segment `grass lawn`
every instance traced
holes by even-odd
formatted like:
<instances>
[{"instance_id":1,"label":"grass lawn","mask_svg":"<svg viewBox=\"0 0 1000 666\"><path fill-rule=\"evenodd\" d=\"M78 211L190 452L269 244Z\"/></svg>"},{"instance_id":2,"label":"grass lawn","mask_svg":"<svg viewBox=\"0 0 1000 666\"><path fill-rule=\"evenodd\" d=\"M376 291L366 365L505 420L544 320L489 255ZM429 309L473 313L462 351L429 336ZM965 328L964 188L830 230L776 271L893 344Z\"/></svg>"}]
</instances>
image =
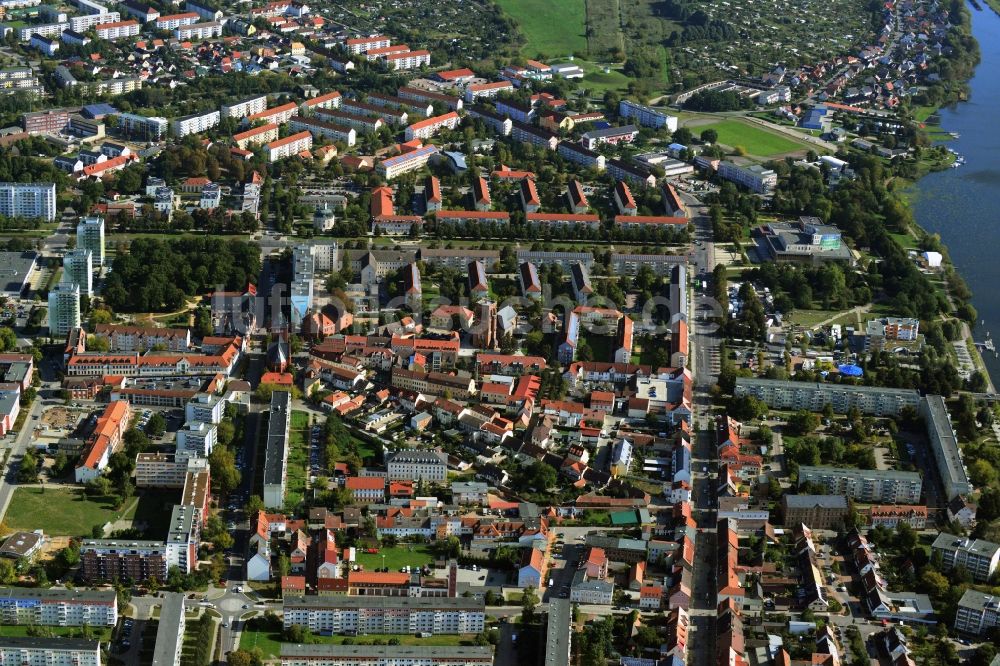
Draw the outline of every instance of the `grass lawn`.
<instances>
[{"instance_id":1,"label":"grass lawn","mask_svg":"<svg viewBox=\"0 0 1000 666\"><path fill-rule=\"evenodd\" d=\"M309 461L309 444L308 413L300 411L293 411L291 417L291 425L289 443L286 502L286 506L296 507L303 501L306 490L306 478Z\"/></svg>"},{"instance_id":2,"label":"grass lawn","mask_svg":"<svg viewBox=\"0 0 1000 666\"><path fill-rule=\"evenodd\" d=\"M433 561L433 557L426 546L405 544L390 548L382 548L378 554L358 553L356 562L364 566L367 571L385 566L391 571L396 571L405 566L423 566L429 564ZM383 565L383 554L385 556Z\"/></svg>"},{"instance_id":3,"label":"grass lawn","mask_svg":"<svg viewBox=\"0 0 1000 666\"><path fill-rule=\"evenodd\" d=\"M718 134L718 142L725 145L734 147L741 146L751 155L767 157L806 149L804 145L774 132L737 120L726 120L721 122L698 126L692 129L698 135L708 129L714 129Z\"/></svg>"},{"instance_id":4,"label":"grass lawn","mask_svg":"<svg viewBox=\"0 0 1000 666\"><path fill-rule=\"evenodd\" d=\"M498 4L506 14L515 19L526 38L526 44L521 50L525 56L533 58L540 55L548 57L565 57L577 52L587 52L585 0L551 0L542 4L534 0L498 0Z\"/></svg>"},{"instance_id":5,"label":"grass lawn","mask_svg":"<svg viewBox=\"0 0 1000 666\"><path fill-rule=\"evenodd\" d=\"M391 639L397 639L401 645L453 646L464 644L473 645L473 635L436 635L429 638L422 638L409 634L366 634L351 638L355 644L371 644L377 640L386 643ZM260 649L265 659L277 657L280 653L280 647L282 643L280 632L274 631L247 628L241 633L240 648L250 650L255 648ZM316 642L322 644L342 644L347 637L339 636L316 636Z\"/></svg>"},{"instance_id":6,"label":"grass lawn","mask_svg":"<svg viewBox=\"0 0 1000 666\"><path fill-rule=\"evenodd\" d=\"M889 235L904 249L908 250L911 249L916 249L918 246L918 242L915 237L908 233L890 233Z\"/></svg>"},{"instance_id":7,"label":"grass lawn","mask_svg":"<svg viewBox=\"0 0 1000 666\"><path fill-rule=\"evenodd\" d=\"M90 536L92 527L123 518L132 519L139 503L133 498L128 501L121 513L116 511L115 500L110 498L85 498L82 488L31 488L16 488L5 518L8 528L19 530L32 530L42 526L47 534L57 536Z\"/></svg>"},{"instance_id":8,"label":"grass lawn","mask_svg":"<svg viewBox=\"0 0 1000 666\"><path fill-rule=\"evenodd\" d=\"M83 638L83 627L34 626L34 634L40 632L46 636L52 637ZM27 637L31 625L0 625L0 636L9 637ZM104 642L110 641L112 630L109 626L99 628L89 627L89 639Z\"/></svg>"},{"instance_id":9,"label":"grass lawn","mask_svg":"<svg viewBox=\"0 0 1000 666\"><path fill-rule=\"evenodd\" d=\"M810 327L830 318L838 315L842 311L808 310L796 309L786 318L798 325Z\"/></svg>"}]
</instances>

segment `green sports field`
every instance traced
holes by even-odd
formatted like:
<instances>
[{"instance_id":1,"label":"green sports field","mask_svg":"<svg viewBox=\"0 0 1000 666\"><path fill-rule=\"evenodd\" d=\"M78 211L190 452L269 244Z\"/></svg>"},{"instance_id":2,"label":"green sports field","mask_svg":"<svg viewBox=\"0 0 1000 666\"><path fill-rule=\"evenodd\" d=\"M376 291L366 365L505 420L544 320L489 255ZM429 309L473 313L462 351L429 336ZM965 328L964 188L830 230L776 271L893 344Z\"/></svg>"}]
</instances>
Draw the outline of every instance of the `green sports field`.
<instances>
[{"instance_id":1,"label":"green sports field","mask_svg":"<svg viewBox=\"0 0 1000 666\"><path fill-rule=\"evenodd\" d=\"M718 142L731 147L742 146L751 155L766 157L804 150L806 146L789 138L763 128L757 127L739 120L727 120L707 125L692 126L691 130L696 135L700 135L704 130L713 129L718 133Z\"/></svg>"},{"instance_id":2,"label":"green sports field","mask_svg":"<svg viewBox=\"0 0 1000 666\"><path fill-rule=\"evenodd\" d=\"M507 15L516 20L527 40L522 52L526 57L533 58L539 56L554 58L566 57L576 52L585 53L587 49L586 26L586 13L584 0L549 0L545 3L534 0L498 0L499 5Z\"/></svg>"}]
</instances>

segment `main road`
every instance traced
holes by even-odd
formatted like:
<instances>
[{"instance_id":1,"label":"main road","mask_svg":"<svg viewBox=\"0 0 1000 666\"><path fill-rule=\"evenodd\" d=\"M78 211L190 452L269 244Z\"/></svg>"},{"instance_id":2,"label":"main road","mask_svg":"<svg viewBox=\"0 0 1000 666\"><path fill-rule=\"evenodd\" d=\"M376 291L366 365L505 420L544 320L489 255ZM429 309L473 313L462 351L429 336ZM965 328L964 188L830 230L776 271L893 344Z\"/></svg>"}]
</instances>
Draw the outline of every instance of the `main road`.
<instances>
[{"instance_id":1,"label":"main road","mask_svg":"<svg viewBox=\"0 0 1000 666\"><path fill-rule=\"evenodd\" d=\"M710 287L715 260L712 226L705 206L686 193L681 195L689 207L694 228L694 248L691 254L691 264L694 275L694 304L689 309L690 352L689 363L694 379L693 403L692 482L692 515L698 527L695 543L694 571L692 577L690 615L696 637L688 641L690 665L695 666L708 666L715 663L716 577L716 453L710 389L717 381L720 362L720 339L715 324L715 316L720 314L717 306L700 287L703 282Z\"/></svg>"}]
</instances>

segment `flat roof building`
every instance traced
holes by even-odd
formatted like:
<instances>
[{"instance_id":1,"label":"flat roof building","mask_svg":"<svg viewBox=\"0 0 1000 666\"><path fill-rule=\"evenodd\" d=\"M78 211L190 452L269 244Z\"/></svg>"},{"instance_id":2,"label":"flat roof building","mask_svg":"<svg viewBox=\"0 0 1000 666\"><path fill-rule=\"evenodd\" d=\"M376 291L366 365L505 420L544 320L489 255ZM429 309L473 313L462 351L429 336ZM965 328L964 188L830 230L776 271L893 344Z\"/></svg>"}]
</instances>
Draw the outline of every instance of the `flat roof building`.
<instances>
[{"instance_id":1,"label":"flat roof building","mask_svg":"<svg viewBox=\"0 0 1000 666\"><path fill-rule=\"evenodd\" d=\"M740 377L736 379L735 396L751 395L761 400L769 407L779 409L820 411L829 403L836 413L845 413L854 407L864 414L879 416L897 416L907 406L915 408L920 407L920 396L917 390L835 384L822 382L818 383Z\"/></svg>"},{"instance_id":2,"label":"flat roof building","mask_svg":"<svg viewBox=\"0 0 1000 666\"><path fill-rule=\"evenodd\" d=\"M271 398L265 456L263 501L266 508L279 508L284 505L286 488L287 474L288 441L290 426L291 408L291 393L286 391L273 391Z\"/></svg>"}]
</instances>

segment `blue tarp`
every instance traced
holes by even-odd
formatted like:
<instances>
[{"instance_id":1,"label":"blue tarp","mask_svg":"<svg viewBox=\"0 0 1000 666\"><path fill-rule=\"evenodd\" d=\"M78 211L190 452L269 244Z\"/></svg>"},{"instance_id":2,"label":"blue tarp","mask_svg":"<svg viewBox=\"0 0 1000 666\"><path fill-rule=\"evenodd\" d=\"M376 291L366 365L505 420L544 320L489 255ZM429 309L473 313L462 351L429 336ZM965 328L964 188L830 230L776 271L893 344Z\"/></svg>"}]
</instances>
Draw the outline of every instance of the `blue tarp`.
<instances>
[{"instance_id":1,"label":"blue tarp","mask_svg":"<svg viewBox=\"0 0 1000 666\"><path fill-rule=\"evenodd\" d=\"M859 377L863 375L864 373L862 368L856 365L850 364L839 365L838 369L841 374L848 376Z\"/></svg>"}]
</instances>

